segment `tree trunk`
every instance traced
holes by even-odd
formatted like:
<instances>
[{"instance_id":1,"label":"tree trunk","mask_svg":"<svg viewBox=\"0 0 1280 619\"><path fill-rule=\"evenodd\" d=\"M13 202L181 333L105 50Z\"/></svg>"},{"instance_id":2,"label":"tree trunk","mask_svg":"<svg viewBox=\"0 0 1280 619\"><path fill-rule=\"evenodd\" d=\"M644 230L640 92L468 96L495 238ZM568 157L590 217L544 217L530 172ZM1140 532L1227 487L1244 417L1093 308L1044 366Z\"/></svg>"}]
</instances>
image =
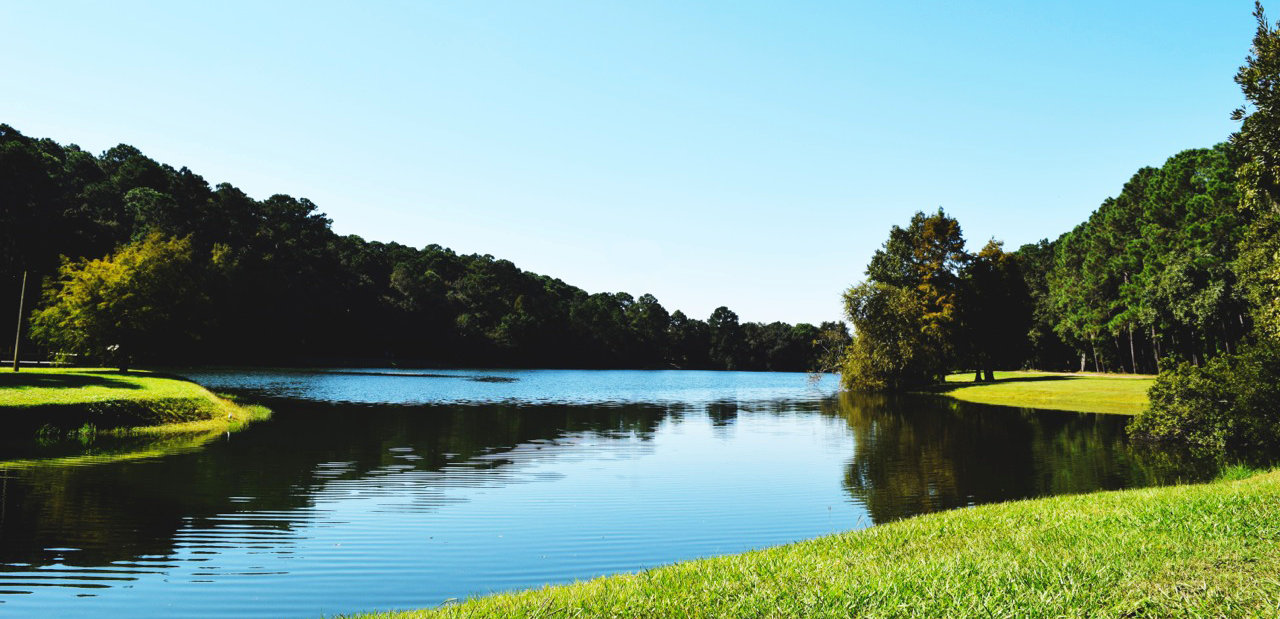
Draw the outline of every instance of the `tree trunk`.
<instances>
[{"instance_id":1,"label":"tree trunk","mask_svg":"<svg viewBox=\"0 0 1280 619\"><path fill-rule=\"evenodd\" d=\"M21 339L24 313L25 291L27 287L27 277L28 273L24 269L23 274L18 311L16 332L13 350L13 362L12 367L14 372L18 372L20 368L19 361Z\"/></svg>"},{"instance_id":2,"label":"tree trunk","mask_svg":"<svg viewBox=\"0 0 1280 619\"><path fill-rule=\"evenodd\" d=\"M1096 344L1094 340L1094 336L1091 335L1090 340L1091 348L1093 356L1094 364L1094 372L1097 373L1100 371L1099 366Z\"/></svg>"},{"instance_id":3,"label":"tree trunk","mask_svg":"<svg viewBox=\"0 0 1280 619\"><path fill-rule=\"evenodd\" d=\"M994 371L989 367L984 370L985 380L989 382L995 382Z\"/></svg>"},{"instance_id":4,"label":"tree trunk","mask_svg":"<svg viewBox=\"0 0 1280 619\"><path fill-rule=\"evenodd\" d=\"M1116 333L1114 339L1116 346L1116 355L1119 371L1123 374L1126 370L1123 361L1124 356L1123 353L1123 342L1119 333ZM1137 369L1133 369L1132 364L1129 369L1129 373L1135 373Z\"/></svg>"},{"instance_id":5,"label":"tree trunk","mask_svg":"<svg viewBox=\"0 0 1280 619\"><path fill-rule=\"evenodd\" d=\"M1131 367L1132 373L1137 374L1138 370L1136 355L1136 351L1134 343L1132 325L1128 325L1129 346L1131 355Z\"/></svg>"},{"instance_id":6,"label":"tree trunk","mask_svg":"<svg viewBox=\"0 0 1280 619\"><path fill-rule=\"evenodd\" d=\"M1157 337L1154 325L1150 326L1152 340L1153 352L1157 369L1160 361L1160 343Z\"/></svg>"}]
</instances>

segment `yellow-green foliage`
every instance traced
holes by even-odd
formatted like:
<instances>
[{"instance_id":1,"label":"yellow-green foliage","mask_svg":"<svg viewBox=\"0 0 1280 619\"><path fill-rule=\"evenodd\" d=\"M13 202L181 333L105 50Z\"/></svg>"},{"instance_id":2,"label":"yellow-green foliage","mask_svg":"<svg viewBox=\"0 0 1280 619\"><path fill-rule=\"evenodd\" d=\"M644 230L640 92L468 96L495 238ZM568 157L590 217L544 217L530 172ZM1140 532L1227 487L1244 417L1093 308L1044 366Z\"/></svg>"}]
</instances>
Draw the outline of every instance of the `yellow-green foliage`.
<instances>
[{"instance_id":1,"label":"yellow-green foliage","mask_svg":"<svg viewBox=\"0 0 1280 619\"><path fill-rule=\"evenodd\" d=\"M1148 404L1147 392L1153 383L1155 377L1144 375L1107 375L1030 372L996 372L994 383L972 383L973 373L949 375L946 385L937 390L951 397L970 402L1028 408L1134 415L1140 413Z\"/></svg>"},{"instance_id":2,"label":"yellow-green foliage","mask_svg":"<svg viewBox=\"0 0 1280 619\"><path fill-rule=\"evenodd\" d=\"M172 358L185 350L192 340L191 330L201 324L208 306L201 283L207 266L194 250L190 238L176 239L153 233L117 249L112 255L103 258L67 261L60 267L57 281L45 291L45 307L32 315L32 337L59 351L75 353L98 359L116 358L122 361L132 358Z\"/></svg>"},{"instance_id":3,"label":"yellow-green foliage","mask_svg":"<svg viewBox=\"0 0 1280 619\"><path fill-rule=\"evenodd\" d=\"M1238 481L1088 494L983 506L918 517L867 529L745 554L687 562L648 571L519 593L490 596L439 609L368 615L362 617L646 618L753 617L787 618L992 617L1276 617L1280 602L1280 472Z\"/></svg>"}]
</instances>

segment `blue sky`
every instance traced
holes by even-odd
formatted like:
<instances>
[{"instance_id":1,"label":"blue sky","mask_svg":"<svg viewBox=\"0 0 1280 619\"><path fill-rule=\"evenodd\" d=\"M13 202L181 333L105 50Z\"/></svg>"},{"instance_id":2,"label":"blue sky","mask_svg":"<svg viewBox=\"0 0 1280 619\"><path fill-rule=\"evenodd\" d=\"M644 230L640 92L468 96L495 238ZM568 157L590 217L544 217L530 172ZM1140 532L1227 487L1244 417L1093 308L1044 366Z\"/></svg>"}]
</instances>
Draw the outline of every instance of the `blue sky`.
<instances>
[{"instance_id":1,"label":"blue sky","mask_svg":"<svg viewBox=\"0 0 1280 619\"><path fill-rule=\"evenodd\" d=\"M840 292L857 281L891 226L941 206L960 221L971 248L994 236L1010 247L1061 234L1077 224L1142 166L1158 165L1181 149L1213 146L1237 128L1228 115L1243 100L1232 78L1248 52L1254 26L1248 1L912 2L252 2L182 3L12 2L1 4L0 119L27 134L99 151L127 142L163 163L189 167L212 183L231 182L259 199L279 192L312 199L332 218L337 232L416 246L436 243L464 253L487 253L595 292L653 293L668 308L704 318L724 304L749 321L815 322L840 318Z\"/></svg>"}]
</instances>

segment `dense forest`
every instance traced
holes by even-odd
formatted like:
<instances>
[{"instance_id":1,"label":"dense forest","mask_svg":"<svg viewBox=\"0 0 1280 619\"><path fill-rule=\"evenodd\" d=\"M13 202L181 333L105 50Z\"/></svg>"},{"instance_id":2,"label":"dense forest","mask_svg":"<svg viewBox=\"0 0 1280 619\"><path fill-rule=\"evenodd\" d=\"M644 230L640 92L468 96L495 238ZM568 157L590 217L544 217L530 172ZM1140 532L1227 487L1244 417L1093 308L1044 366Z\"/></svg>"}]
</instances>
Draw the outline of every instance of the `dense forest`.
<instances>
[{"instance_id":1,"label":"dense forest","mask_svg":"<svg viewBox=\"0 0 1280 619\"><path fill-rule=\"evenodd\" d=\"M132 146L120 145L96 156L77 147L25 136L7 124L0 127L0 303L17 308L24 272L28 272L27 305L32 307L32 341L24 341L24 359L72 352L82 362L173 364L308 364L624 368L669 368L808 371L817 366L819 357L841 349L848 337L844 324L741 323L733 311L721 306L706 320L667 310L651 294L589 293L555 278L523 271L511 262L488 255L460 255L436 244L419 249L336 234L315 203L281 194L257 201L228 183L212 186L193 171L156 162Z\"/></svg>"},{"instance_id":2,"label":"dense forest","mask_svg":"<svg viewBox=\"0 0 1280 619\"><path fill-rule=\"evenodd\" d=\"M1087 220L1057 238L1023 246L1009 253L994 239L974 253L967 250L960 223L941 209L931 215L919 211L904 228L895 226L866 269L866 280L845 292L846 312L855 334L841 365L843 385L854 390L889 391L928 388L960 368L975 372L975 380L993 381L995 368L1141 373L1160 373L1150 393L1151 407L1130 426L1134 437L1186 443L1218 454L1263 449L1275 453L1280 445L1280 207L1280 26L1271 26L1257 4L1257 30L1250 55L1235 77L1249 103L1232 114L1242 128L1221 145L1179 152L1159 167L1140 168L1114 198L1105 199Z\"/></svg>"},{"instance_id":3,"label":"dense forest","mask_svg":"<svg viewBox=\"0 0 1280 619\"><path fill-rule=\"evenodd\" d=\"M1159 168L1144 168L1136 172L1117 197L1106 199L1086 221L1054 240L1044 240L1007 253L999 242L989 241L978 253L967 253L960 223L940 209L934 214L917 213L905 228L895 227L866 270L867 281L846 293L846 307L857 332L872 335L857 340L847 381L899 381L905 387L926 385L952 369L968 367L988 378L993 368L1155 373L1164 359L1198 364L1221 353L1232 353L1253 330L1254 299L1264 294L1250 274L1255 268L1245 242L1251 229L1273 225L1274 213L1241 210L1236 171L1243 161L1237 148L1226 142L1211 149L1187 150L1172 157ZM871 347L890 344L911 349L892 353L900 369L879 367L875 360L888 353Z\"/></svg>"}]
</instances>

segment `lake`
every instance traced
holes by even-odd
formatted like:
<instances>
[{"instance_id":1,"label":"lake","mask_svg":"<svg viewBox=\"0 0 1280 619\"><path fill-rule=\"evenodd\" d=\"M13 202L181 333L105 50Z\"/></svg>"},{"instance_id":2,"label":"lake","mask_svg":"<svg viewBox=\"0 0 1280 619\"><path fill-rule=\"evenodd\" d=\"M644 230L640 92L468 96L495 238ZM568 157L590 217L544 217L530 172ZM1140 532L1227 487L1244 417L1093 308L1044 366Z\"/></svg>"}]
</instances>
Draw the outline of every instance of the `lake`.
<instances>
[{"instance_id":1,"label":"lake","mask_svg":"<svg viewBox=\"0 0 1280 619\"><path fill-rule=\"evenodd\" d=\"M273 407L274 418L205 445L162 456L93 464L0 469L0 617L319 617L364 610L424 607L474 595L657 567L671 562L766 547L946 509L1004 500L1150 484L1159 475L1126 447L1123 417L970 405L933 396L893 397L837 395L835 379L788 373L657 371L350 370L346 371L191 371L182 373L215 390L239 394Z\"/></svg>"}]
</instances>

